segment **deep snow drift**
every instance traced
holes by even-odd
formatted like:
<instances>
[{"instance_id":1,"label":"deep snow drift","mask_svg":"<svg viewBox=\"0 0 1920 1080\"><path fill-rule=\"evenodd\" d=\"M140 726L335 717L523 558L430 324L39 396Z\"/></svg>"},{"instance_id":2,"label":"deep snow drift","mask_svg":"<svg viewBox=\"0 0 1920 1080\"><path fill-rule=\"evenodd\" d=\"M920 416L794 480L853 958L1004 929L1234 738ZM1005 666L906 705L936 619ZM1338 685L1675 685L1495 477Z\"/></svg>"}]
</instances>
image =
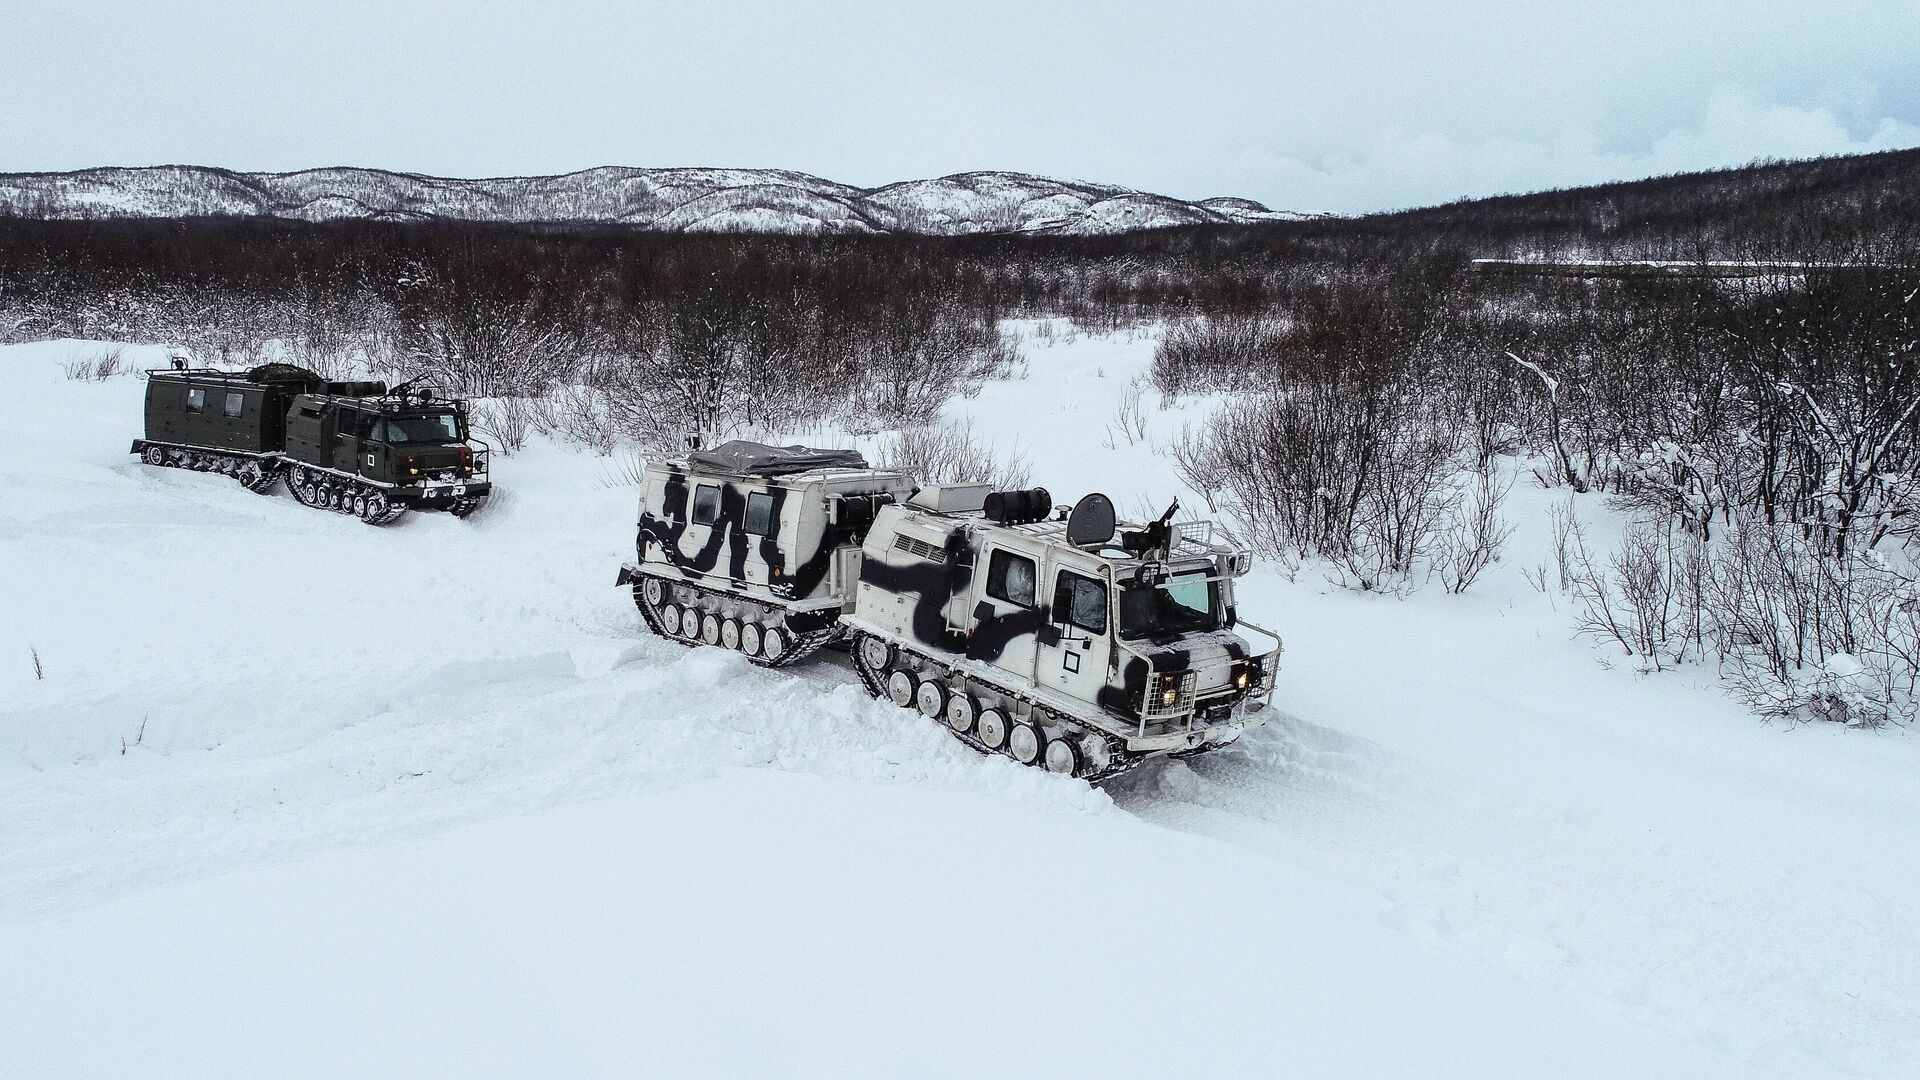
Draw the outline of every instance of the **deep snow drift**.
<instances>
[{"instance_id":1,"label":"deep snow drift","mask_svg":"<svg viewBox=\"0 0 1920 1080\"><path fill-rule=\"evenodd\" d=\"M1920 767L1911 735L1768 726L1740 713L1699 669L1648 677L1605 667L1571 633L1564 600L1529 590L1519 571L1544 559L1546 493L1518 485L1507 511L1522 526L1506 559L1466 596L1367 597L1257 569L1242 607L1287 638L1274 721L1229 753L1139 774L1107 792L971 754L926 720L869 700L833 656L782 673L648 639L612 575L631 545L635 497L608 460L543 446L497 461L501 497L472 522L422 515L385 531L245 491L229 479L139 466L127 453L144 384L65 382L60 361L93 345L0 347L14 406L0 432L0 1073L10 1076L769 1075L1903 1076L1920 1057L1920 860L1913 856ZM1141 335L1027 341L1028 374L952 407L1004 451L1019 447L1060 502L1101 487L1127 509L1182 493L1158 452L1104 431L1154 342ZM1159 439L1205 406L1149 417Z\"/></svg>"}]
</instances>

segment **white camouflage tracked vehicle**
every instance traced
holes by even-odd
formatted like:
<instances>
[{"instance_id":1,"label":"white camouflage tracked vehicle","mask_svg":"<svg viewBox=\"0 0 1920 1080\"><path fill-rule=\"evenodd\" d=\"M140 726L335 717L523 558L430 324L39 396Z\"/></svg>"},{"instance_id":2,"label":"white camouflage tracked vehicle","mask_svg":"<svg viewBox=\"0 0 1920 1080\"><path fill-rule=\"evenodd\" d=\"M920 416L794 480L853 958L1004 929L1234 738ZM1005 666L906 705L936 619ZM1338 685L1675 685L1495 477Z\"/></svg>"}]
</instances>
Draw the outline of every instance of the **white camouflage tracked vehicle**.
<instances>
[{"instance_id":1,"label":"white camouflage tracked vehicle","mask_svg":"<svg viewBox=\"0 0 1920 1080\"><path fill-rule=\"evenodd\" d=\"M1231 586L1251 557L1212 540L1209 523L1161 520L1121 533L1107 498L1089 494L1068 514L1055 515L1046 489L991 493L986 485L945 485L923 489L904 503L882 508L867 535L857 596L842 621L851 636L855 667L871 692L943 722L974 748L1094 780L1108 778L1157 755L1191 755L1231 744L1265 709L1281 644L1277 636L1238 618ZM1257 653L1235 630L1248 630L1272 642Z\"/></svg>"},{"instance_id":2,"label":"white camouflage tracked vehicle","mask_svg":"<svg viewBox=\"0 0 1920 1080\"><path fill-rule=\"evenodd\" d=\"M617 584L629 585L645 622L656 634L688 644L702 643L740 650L760 666L782 666L809 654L838 635L841 610L851 597L859 565L860 544L879 507L912 494L913 480L899 471L871 469L856 452L773 447L736 441L677 460L650 461L645 470L637 542L637 561L622 567Z\"/></svg>"},{"instance_id":3,"label":"white camouflage tracked vehicle","mask_svg":"<svg viewBox=\"0 0 1920 1080\"><path fill-rule=\"evenodd\" d=\"M1228 745L1260 718L1271 692L1280 639L1236 615L1232 580L1249 568L1249 555L1213 541L1210 523L1161 520L1122 530L1106 497L1090 494L1068 513L1056 511L1045 488L997 493L982 483L920 487L903 471L869 468L857 453L736 443L647 466L636 561L619 574L653 632L680 642L738 649L763 666L781 666L837 639L847 639L857 673L870 692L935 719L973 748L1098 782L1157 756L1196 754ZM1271 641L1257 651L1237 630Z\"/></svg>"}]
</instances>

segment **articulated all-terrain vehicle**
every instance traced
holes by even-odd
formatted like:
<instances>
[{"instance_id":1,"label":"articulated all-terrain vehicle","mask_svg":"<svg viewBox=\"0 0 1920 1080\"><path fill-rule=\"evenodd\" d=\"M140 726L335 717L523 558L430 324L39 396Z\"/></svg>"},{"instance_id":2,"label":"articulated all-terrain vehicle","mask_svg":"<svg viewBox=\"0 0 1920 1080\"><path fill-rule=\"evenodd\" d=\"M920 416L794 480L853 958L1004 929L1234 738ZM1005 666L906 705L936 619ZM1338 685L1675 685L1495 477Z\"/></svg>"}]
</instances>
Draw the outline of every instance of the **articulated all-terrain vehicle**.
<instances>
[{"instance_id":1,"label":"articulated all-terrain vehicle","mask_svg":"<svg viewBox=\"0 0 1920 1080\"><path fill-rule=\"evenodd\" d=\"M781 664L831 641L844 640L868 691L937 720L975 749L1093 780L1109 778L1155 756L1199 754L1235 741L1266 707L1280 645L1278 637L1237 617L1232 580L1249 569L1249 555L1213 541L1209 524L1161 520L1123 529L1105 496L1087 495L1068 515L1041 489L997 493L984 484L919 485L900 471L871 469L855 454L729 443L713 452L650 466L642 506L638 561L620 572L652 630L674 640L740 649L761 664ZM1256 652L1240 629L1272 642Z\"/></svg>"},{"instance_id":2,"label":"articulated all-terrain vehicle","mask_svg":"<svg viewBox=\"0 0 1920 1080\"><path fill-rule=\"evenodd\" d=\"M355 516L373 524L387 524L408 510L444 510L462 518L476 511L491 493L488 446L470 437L465 403L406 386L391 388L381 381L331 382L306 369L286 364L265 364L242 373L178 367L148 371L145 438L133 440L131 451L149 465L218 472L235 477L250 490L266 494L283 476L298 502Z\"/></svg>"}]
</instances>

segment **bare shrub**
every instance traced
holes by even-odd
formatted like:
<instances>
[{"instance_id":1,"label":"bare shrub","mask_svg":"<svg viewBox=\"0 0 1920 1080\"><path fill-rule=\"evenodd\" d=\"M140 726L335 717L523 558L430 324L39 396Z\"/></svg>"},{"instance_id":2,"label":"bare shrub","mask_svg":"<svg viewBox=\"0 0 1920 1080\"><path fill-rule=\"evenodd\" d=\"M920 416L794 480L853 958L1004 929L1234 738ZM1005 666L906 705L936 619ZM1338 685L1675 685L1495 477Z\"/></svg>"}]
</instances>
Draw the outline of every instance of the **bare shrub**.
<instances>
[{"instance_id":1,"label":"bare shrub","mask_svg":"<svg viewBox=\"0 0 1920 1080\"><path fill-rule=\"evenodd\" d=\"M890 439L883 439L875 452L879 461L890 467L904 469L926 483L987 482L1002 490L1025 488L1032 483L1031 467L1024 454L1016 449L1003 456L977 437L970 423L921 426L903 429Z\"/></svg>"},{"instance_id":2,"label":"bare shrub","mask_svg":"<svg viewBox=\"0 0 1920 1080\"><path fill-rule=\"evenodd\" d=\"M1920 680L1920 586L1913 576L1872 551L1834 554L1820 534L1800 526L1740 522L1715 545L1709 577L1708 628L1721 660L1722 673L1737 698L1762 715L1875 726L1894 720L1911 723L1916 711L1916 682Z\"/></svg>"},{"instance_id":3,"label":"bare shrub","mask_svg":"<svg viewBox=\"0 0 1920 1080\"><path fill-rule=\"evenodd\" d=\"M1180 320L1171 324L1157 347L1151 369L1152 384L1168 399L1191 393L1243 390L1258 384L1261 369L1269 365L1284 343L1283 324L1275 317L1261 313L1247 314L1217 314L1211 317Z\"/></svg>"},{"instance_id":4,"label":"bare shrub","mask_svg":"<svg viewBox=\"0 0 1920 1080\"><path fill-rule=\"evenodd\" d=\"M1108 449L1114 449L1122 442L1128 445L1135 445L1147 441L1149 436L1149 419L1144 402L1146 385L1144 381L1136 378L1123 393L1112 418L1107 425L1107 435L1103 445Z\"/></svg>"},{"instance_id":5,"label":"bare shrub","mask_svg":"<svg viewBox=\"0 0 1920 1080\"><path fill-rule=\"evenodd\" d=\"M1617 549L1604 561L1597 559L1570 506L1556 520L1556 554L1562 586L1582 605L1578 628L1582 634L1614 642L1643 670L1656 671L1696 658L1704 645L1703 622L1708 557L1699 537L1676 528L1670 520L1637 520L1628 526Z\"/></svg>"},{"instance_id":6,"label":"bare shrub","mask_svg":"<svg viewBox=\"0 0 1920 1080\"><path fill-rule=\"evenodd\" d=\"M505 453L524 449L529 432L533 428L534 408L525 397L511 396L477 401L471 406L474 426L498 441Z\"/></svg>"},{"instance_id":7,"label":"bare shrub","mask_svg":"<svg viewBox=\"0 0 1920 1080\"><path fill-rule=\"evenodd\" d=\"M66 379L76 381L106 381L123 372L124 346L115 344L106 346L89 356L71 357L63 362L62 369Z\"/></svg>"},{"instance_id":8,"label":"bare shrub","mask_svg":"<svg viewBox=\"0 0 1920 1080\"><path fill-rule=\"evenodd\" d=\"M1458 486L1459 491L1435 536L1433 547L1434 567L1447 591L1456 594L1465 592L1488 566L1499 560L1503 547L1514 528L1499 515L1500 508L1513 483L1512 476L1499 473L1491 455L1475 454L1472 466Z\"/></svg>"},{"instance_id":9,"label":"bare shrub","mask_svg":"<svg viewBox=\"0 0 1920 1080\"><path fill-rule=\"evenodd\" d=\"M1209 427L1196 428L1187 423L1167 449L1177 474L1187 487L1202 497L1212 513L1221 512L1221 498L1229 483L1231 464L1217 442L1209 436Z\"/></svg>"},{"instance_id":10,"label":"bare shrub","mask_svg":"<svg viewBox=\"0 0 1920 1080\"><path fill-rule=\"evenodd\" d=\"M531 421L536 430L560 441L583 445L604 456L612 453L619 439L619 431L608 408L605 392L590 386L567 384L558 387L548 394L531 402Z\"/></svg>"}]
</instances>

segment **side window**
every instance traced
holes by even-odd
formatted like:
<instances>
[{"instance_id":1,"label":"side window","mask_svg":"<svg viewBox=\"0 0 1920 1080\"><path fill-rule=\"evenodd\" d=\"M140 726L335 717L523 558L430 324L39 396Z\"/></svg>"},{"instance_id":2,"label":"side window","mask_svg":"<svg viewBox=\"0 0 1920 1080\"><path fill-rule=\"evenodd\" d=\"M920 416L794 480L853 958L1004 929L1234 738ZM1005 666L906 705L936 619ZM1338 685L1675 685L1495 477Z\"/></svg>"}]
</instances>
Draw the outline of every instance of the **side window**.
<instances>
[{"instance_id":1,"label":"side window","mask_svg":"<svg viewBox=\"0 0 1920 1080\"><path fill-rule=\"evenodd\" d=\"M696 488L692 512L692 523L698 525L711 525L719 518L721 499L719 487L708 485L701 485Z\"/></svg>"},{"instance_id":2,"label":"side window","mask_svg":"<svg viewBox=\"0 0 1920 1080\"><path fill-rule=\"evenodd\" d=\"M235 392L228 392L225 396L223 415L228 418L238 418L243 414L244 398L243 393Z\"/></svg>"},{"instance_id":3,"label":"side window","mask_svg":"<svg viewBox=\"0 0 1920 1080\"><path fill-rule=\"evenodd\" d=\"M764 536L768 535L772 527L773 499L769 493L750 493L747 498L745 511L744 530L750 534Z\"/></svg>"},{"instance_id":4,"label":"side window","mask_svg":"<svg viewBox=\"0 0 1920 1080\"><path fill-rule=\"evenodd\" d=\"M990 557L987 585L988 596L1025 607L1034 607L1037 574L1035 561L997 548Z\"/></svg>"},{"instance_id":5,"label":"side window","mask_svg":"<svg viewBox=\"0 0 1920 1080\"><path fill-rule=\"evenodd\" d=\"M1056 621L1065 622L1098 635L1106 633L1108 621L1108 596L1105 584L1092 578L1069 571L1061 571L1057 579L1053 615Z\"/></svg>"},{"instance_id":6,"label":"side window","mask_svg":"<svg viewBox=\"0 0 1920 1080\"><path fill-rule=\"evenodd\" d=\"M204 412L205 406L205 390L200 388L193 388L188 390L187 399L187 412L191 414L200 414Z\"/></svg>"}]
</instances>

